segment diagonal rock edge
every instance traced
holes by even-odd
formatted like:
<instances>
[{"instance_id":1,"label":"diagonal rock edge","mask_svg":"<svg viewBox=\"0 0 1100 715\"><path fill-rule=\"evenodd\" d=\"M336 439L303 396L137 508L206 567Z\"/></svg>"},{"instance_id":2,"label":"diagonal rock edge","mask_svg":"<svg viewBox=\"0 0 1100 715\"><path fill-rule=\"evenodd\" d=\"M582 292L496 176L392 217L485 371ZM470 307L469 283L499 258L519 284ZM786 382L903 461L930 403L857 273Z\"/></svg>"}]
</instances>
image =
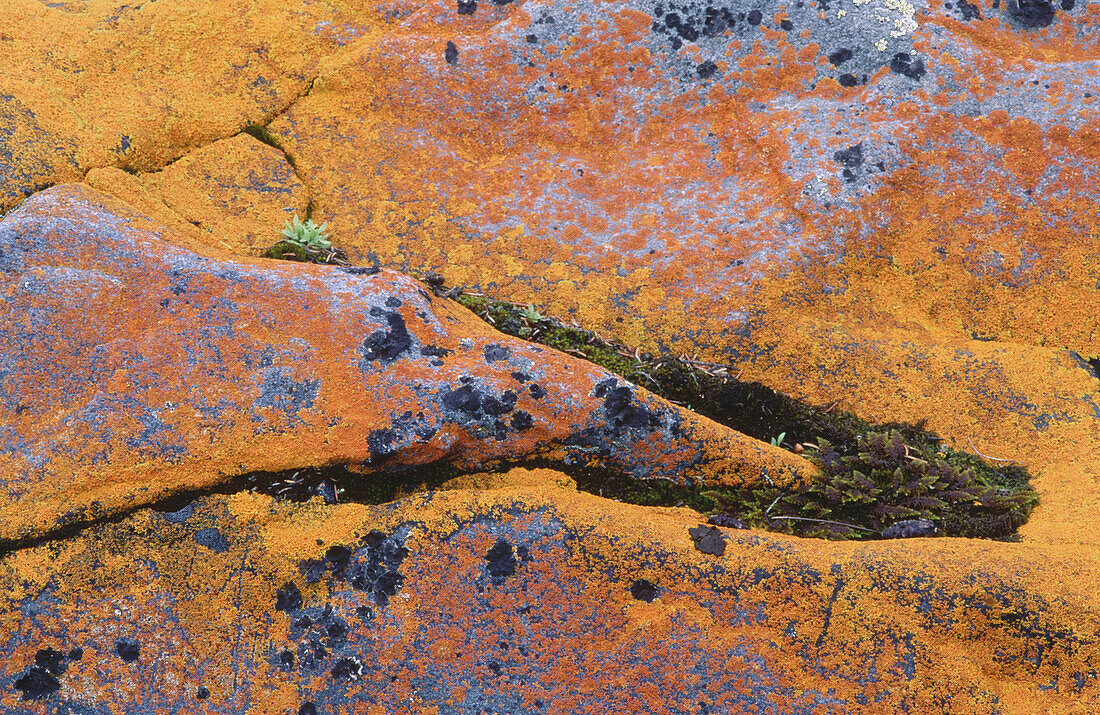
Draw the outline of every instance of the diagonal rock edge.
<instances>
[{"instance_id":1,"label":"diagonal rock edge","mask_svg":"<svg viewBox=\"0 0 1100 715\"><path fill-rule=\"evenodd\" d=\"M5 275L5 314L0 350L4 355L1 466L8 495L0 539L28 539L62 526L105 517L183 490L202 490L244 472L342 464L362 475L440 463L479 472L488 463L536 458L598 464L640 478L669 478L685 484L752 483L765 471L778 483L795 482L814 471L806 462L677 407L590 364L498 334L459 306L434 300L415 279L389 271L280 265L258 260L218 261L170 245L171 232L128 206L80 184L39 193L0 223L0 265Z\"/></svg>"}]
</instances>

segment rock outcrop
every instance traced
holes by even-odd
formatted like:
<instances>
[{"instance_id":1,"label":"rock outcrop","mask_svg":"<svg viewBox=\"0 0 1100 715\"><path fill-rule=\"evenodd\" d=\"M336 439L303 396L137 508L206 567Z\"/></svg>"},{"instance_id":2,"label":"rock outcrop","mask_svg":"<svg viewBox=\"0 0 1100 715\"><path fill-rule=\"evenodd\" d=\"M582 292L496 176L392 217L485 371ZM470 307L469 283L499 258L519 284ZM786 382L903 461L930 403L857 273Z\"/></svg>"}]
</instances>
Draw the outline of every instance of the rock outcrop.
<instances>
[{"instance_id":1,"label":"rock outcrop","mask_svg":"<svg viewBox=\"0 0 1100 715\"><path fill-rule=\"evenodd\" d=\"M484 2L287 3L277 0L176 3L11 0L0 28L0 650L0 710L7 712L606 712L1098 712L1100 564L1100 263L1100 12L1089 0L825 1L789 4ZM924 420L953 447L1028 466L1042 502L1014 543L932 538L843 545L703 524L692 511L628 506L574 491L560 471L489 471L387 505L287 503L230 489L236 474L343 463L368 481L383 471L446 463L468 472L515 459L602 463L625 474L693 482L796 478L802 461L722 428L579 361L500 335L409 277L432 271L452 285L536 307L655 354L728 363L729 374L876 421ZM327 223L358 269L274 264L254 256L294 212Z\"/></svg>"},{"instance_id":2,"label":"rock outcrop","mask_svg":"<svg viewBox=\"0 0 1100 715\"><path fill-rule=\"evenodd\" d=\"M672 479L685 484L751 483L764 477L783 483L815 470L796 456L722 427L576 358L500 334L452 301L433 298L424 285L405 275L373 267L300 266L267 260L220 261L171 245L168 230L110 197L76 184L39 192L0 222L0 265L4 320L0 325L0 467L5 491L0 496L0 540L41 536L52 529L113 514L182 491L210 488L237 474L339 464L365 474L443 464L478 472L487 465L536 459L593 463L642 479Z\"/></svg>"}]
</instances>

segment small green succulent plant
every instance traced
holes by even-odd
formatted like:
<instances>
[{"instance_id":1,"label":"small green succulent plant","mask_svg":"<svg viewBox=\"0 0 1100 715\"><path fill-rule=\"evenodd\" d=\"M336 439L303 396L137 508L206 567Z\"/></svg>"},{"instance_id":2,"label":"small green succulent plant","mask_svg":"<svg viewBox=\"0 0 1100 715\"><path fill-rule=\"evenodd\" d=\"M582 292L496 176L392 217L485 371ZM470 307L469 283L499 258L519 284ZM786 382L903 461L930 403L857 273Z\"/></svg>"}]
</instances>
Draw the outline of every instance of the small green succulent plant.
<instances>
[{"instance_id":1,"label":"small green succulent plant","mask_svg":"<svg viewBox=\"0 0 1100 715\"><path fill-rule=\"evenodd\" d=\"M327 222L318 226L310 218L302 223L296 213L292 222L288 220L280 233L285 240L303 249L322 250L332 248L328 235L324 233L327 226Z\"/></svg>"}]
</instances>

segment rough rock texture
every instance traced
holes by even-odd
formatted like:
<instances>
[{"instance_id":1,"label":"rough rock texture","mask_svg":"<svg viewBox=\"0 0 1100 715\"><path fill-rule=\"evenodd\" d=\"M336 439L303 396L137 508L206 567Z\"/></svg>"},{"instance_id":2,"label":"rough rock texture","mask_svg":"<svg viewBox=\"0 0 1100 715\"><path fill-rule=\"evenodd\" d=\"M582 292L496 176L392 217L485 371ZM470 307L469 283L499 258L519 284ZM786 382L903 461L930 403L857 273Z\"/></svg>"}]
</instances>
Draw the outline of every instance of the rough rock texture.
<instances>
[{"instance_id":1,"label":"rough rock texture","mask_svg":"<svg viewBox=\"0 0 1100 715\"><path fill-rule=\"evenodd\" d=\"M938 539L902 551L892 542L850 545L730 530L724 556L697 551L688 532L699 520L691 511L626 506L553 486L438 492L379 507L353 505L290 507L253 494L203 498L177 512L140 511L123 521L57 544L20 551L0 567L0 706L9 713L40 712L24 695L54 688L49 702L69 704L73 712L294 712L313 702L321 713L806 712L1035 712L1051 706L1089 703L1095 687L1098 570L1087 554L1070 555L1043 545L1013 548L976 541ZM1077 570L1053 597L1044 586L1048 578ZM546 485L560 476L544 471L512 476Z\"/></svg>"},{"instance_id":2,"label":"rough rock texture","mask_svg":"<svg viewBox=\"0 0 1100 715\"><path fill-rule=\"evenodd\" d=\"M124 521L3 557L1 709L67 707L72 712L273 712L354 710L345 693L377 700L381 711L629 712L854 711L1092 712L1099 709L1096 642L1100 490L1100 274L1100 5L1094 0L821 0L799 4L489 2L169 2L8 0L0 28L0 212L52 184L76 180L116 198L70 186L31 200L58 210L49 232L13 232L35 203L4 219L4 241L37 246L38 268L2 285L4 306L31 305L36 364L68 366L31 375L0 364L0 477L9 491L46 490L0 506L4 534L40 535L82 503L83 519L248 470L311 459L365 461L372 429L392 429L392 416L365 407L422 398L403 385L369 393L355 350L389 323L328 302L320 319L295 301L369 280L325 269L226 261L225 251L252 252L293 212L310 206L357 262L426 273L562 315L644 348L723 361L778 390L878 419L925 419L954 446L1027 464L1043 501L1016 544L910 539L867 545L826 544L731 530L720 558L694 549L688 515L616 505L561 489L417 497L393 507L272 507L263 497L205 497L186 515L133 514ZM375 556L359 539L372 527L401 539L409 555L395 562L357 590L315 563L331 545L357 546L352 561ZM501 397L508 374L452 345L450 388L466 365ZM326 598L349 628L346 638L292 625L287 612L322 615ZM412 333L418 284L389 272L368 278L399 294ZM244 350L274 341L286 363L247 369ZM521 433L463 443L520 454L535 446ZM212 332L171 335L161 299ZM459 310L451 340L500 341ZM196 265L195 292L171 296L166 270ZM541 426L572 435L575 402ZM262 398L267 374L308 387ZM265 123L285 155L240 135ZM154 269L145 287L130 266L100 259L126 256ZM104 309L78 322L50 324L48 315L75 315L91 302ZM219 415L218 383L248 397ZM121 315L135 333L99 344ZM314 380L334 397L304 407ZM301 669L314 639L331 653ZM19 407L68 403L72 410L52 415ZM78 422L98 411L129 423ZM376 627L356 621L359 605L373 609ZM481 489L504 477L490 474L463 484ZM209 381L190 384L187 370L209 369ZM28 459L55 470L43 482ZM332 326L358 325L354 340ZM94 462L98 443L113 460Z\"/></svg>"},{"instance_id":3,"label":"rough rock texture","mask_svg":"<svg viewBox=\"0 0 1100 715\"><path fill-rule=\"evenodd\" d=\"M294 265L267 260L217 261L174 246L161 237L168 230L116 200L79 184L38 192L0 222L3 317L0 329L0 540L41 535L52 528L105 516L186 489L208 488L235 474L339 463L365 473L444 463L472 471L490 464L534 458L594 462L639 478L664 478L686 483L751 483L766 476L782 483L814 470L803 460L673 405L582 360L502 335L451 301L435 298L413 278L387 270Z\"/></svg>"}]
</instances>

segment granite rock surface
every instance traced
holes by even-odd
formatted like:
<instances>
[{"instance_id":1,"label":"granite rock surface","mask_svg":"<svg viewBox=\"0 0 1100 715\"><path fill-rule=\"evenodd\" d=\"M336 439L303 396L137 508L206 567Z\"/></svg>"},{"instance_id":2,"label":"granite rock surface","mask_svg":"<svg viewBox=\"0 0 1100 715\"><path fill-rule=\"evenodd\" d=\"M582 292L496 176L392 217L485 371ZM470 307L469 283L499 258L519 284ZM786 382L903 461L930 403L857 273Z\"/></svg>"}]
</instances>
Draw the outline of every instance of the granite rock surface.
<instances>
[{"instance_id":1,"label":"granite rock surface","mask_svg":"<svg viewBox=\"0 0 1100 715\"><path fill-rule=\"evenodd\" d=\"M21 715L58 707L63 712L273 712L373 713L752 712L1021 712L1088 709L1095 683L1096 568L1090 557L1032 544L1007 552L999 544L953 539L930 540L902 551L894 541L852 545L729 529L723 556L700 552L688 532L699 520L692 511L622 505L559 486L560 474L516 470L499 489L463 489L420 495L383 506L309 504L295 507L253 494L203 497L177 511L139 510L123 521L9 556L0 567L0 707ZM1049 577L1078 569L1053 598L1045 585Z\"/></svg>"},{"instance_id":2,"label":"granite rock surface","mask_svg":"<svg viewBox=\"0 0 1100 715\"><path fill-rule=\"evenodd\" d=\"M0 561L0 707L15 712L568 712L928 712L1091 712L1098 709L1100 450L1100 4L1089 0L825 0L797 3L467 1L135 3L118 0L10 1L0 31L0 195L4 365L0 365L0 538L23 540ZM242 472L344 462L363 472L447 460L470 472L496 459L600 457L637 476L741 480L800 464L623 384L597 397L602 371L500 336L398 272L442 275L449 284L538 307L648 351L727 363L731 374L874 420L926 420L951 446L1028 466L1042 502L1014 544L937 538L841 545L724 528L702 553L691 536L697 514L627 506L575 492L560 472L488 473L386 506L273 503L261 495L208 493ZM295 211L329 223L337 244L372 275L262 262L252 256ZM493 343L539 370L553 404L516 389L511 371L484 352ZM607 397L625 387L633 408L659 414L658 424L617 437ZM464 389L463 374L478 386L480 415L448 415L440 395ZM385 349L397 313L409 334L410 351L383 367ZM184 490L197 500L164 513L141 508ZM501 406L517 395L509 417L486 414L484 394ZM513 425L518 410L532 416L528 431ZM422 354L426 344L453 350L443 357Z\"/></svg>"},{"instance_id":3,"label":"granite rock surface","mask_svg":"<svg viewBox=\"0 0 1100 715\"><path fill-rule=\"evenodd\" d=\"M1 336L0 539L39 537L55 528L100 518L187 490L208 489L235 475L339 464L366 475L442 464L477 472L487 465L536 459L579 464L593 463L642 479L670 479L689 484L749 483L766 477L782 483L816 471L800 458L714 423L582 360L500 334L454 302L433 297L418 280L376 267L301 266L269 260L220 261L171 245L168 230L116 200L80 184L38 192L0 222L0 263L4 308Z\"/></svg>"}]
</instances>

